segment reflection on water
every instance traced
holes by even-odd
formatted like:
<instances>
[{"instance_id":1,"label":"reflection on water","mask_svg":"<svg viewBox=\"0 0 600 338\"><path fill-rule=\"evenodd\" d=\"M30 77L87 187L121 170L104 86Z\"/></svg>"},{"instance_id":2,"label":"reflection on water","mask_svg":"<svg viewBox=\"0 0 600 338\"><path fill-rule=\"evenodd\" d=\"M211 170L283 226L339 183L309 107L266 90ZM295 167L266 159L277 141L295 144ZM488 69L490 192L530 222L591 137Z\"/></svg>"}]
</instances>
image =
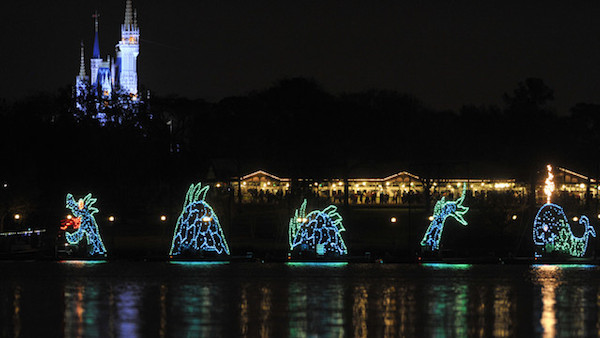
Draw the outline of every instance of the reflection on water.
<instances>
[{"instance_id":1,"label":"reflection on water","mask_svg":"<svg viewBox=\"0 0 600 338\"><path fill-rule=\"evenodd\" d=\"M260 290L261 297L259 317L260 317L260 337L270 337L269 331L270 323L271 299L271 290L267 287L262 287Z\"/></svg>"},{"instance_id":2,"label":"reflection on water","mask_svg":"<svg viewBox=\"0 0 600 338\"><path fill-rule=\"evenodd\" d=\"M214 320L213 313L213 309L223 307L214 305L213 299L216 292L213 285L207 285L187 284L172 290L173 295L171 307L173 307L175 317L174 321L179 323L175 327L171 327L176 336L182 336L187 333L198 337L218 334L218 332L212 332L215 327L210 324Z\"/></svg>"},{"instance_id":3,"label":"reflection on water","mask_svg":"<svg viewBox=\"0 0 600 338\"><path fill-rule=\"evenodd\" d=\"M385 336L396 336L396 315L397 311L396 304L396 291L394 286L390 286L383 289L383 298L381 303L382 307L381 309L383 314L384 332Z\"/></svg>"},{"instance_id":4,"label":"reflection on water","mask_svg":"<svg viewBox=\"0 0 600 338\"><path fill-rule=\"evenodd\" d=\"M142 308L141 299L141 286L134 284L129 284L125 285L120 285L115 288L115 301L117 317L115 324L117 335L123 337L134 337L140 334L139 328L141 320L140 315L140 309Z\"/></svg>"},{"instance_id":5,"label":"reflection on water","mask_svg":"<svg viewBox=\"0 0 600 338\"><path fill-rule=\"evenodd\" d=\"M428 308L426 322L430 325L426 325L425 332L427 336L442 336L448 333L453 336L466 336L467 330L466 320L467 306L467 285L447 285L434 285L427 290Z\"/></svg>"},{"instance_id":6,"label":"reflection on water","mask_svg":"<svg viewBox=\"0 0 600 338\"><path fill-rule=\"evenodd\" d=\"M513 305L515 302L511 294L511 289L505 285L496 285L494 288L494 293L493 306L494 316L493 335L497 337L501 336L505 337L510 336L514 336L514 325L512 321L512 314L515 310Z\"/></svg>"},{"instance_id":7,"label":"reflection on water","mask_svg":"<svg viewBox=\"0 0 600 338\"><path fill-rule=\"evenodd\" d=\"M367 337L368 332L367 325L367 321L368 299L367 287L363 285L359 286L355 286L354 290L353 299L353 313L352 322L354 337Z\"/></svg>"},{"instance_id":8,"label":"reflection on water","mask_svg":"<svg viewBox=\"0 0 600 338\"><path fill-rule=\"evenodd\" d=\"M21 323L20 316L20 305L21 291L21 287L17 285L14 289L13 307L14 309L13 318L14 336L19 338L20 334Z\"/></svg>"},{"instance_id":9,"label":"reflection on water","mask_svg":"<svg viewBox=\"0 0 600 338\"><path fill-rule=\"evenodd\" d=\"M97 332L100 328L98 318L98 309L100 301L96 283L88 283L84 284L76 281L74 282L68 282L64 287L64 303L65 301L64 316L65 323L64 332L65 336L81 336L85 333Z\"/></svg>"},{"instance_id":10,"label":"reflection on water","mask_svg":"<svg viewBox=\"0 0 600 338\"><path fill-rule=\"evenodd\" d=\"M166 303L167 295L167 287L165 284L161 284L160 287L160 317L159 336L164 338L167 334L167 301Z\"/></svg>"},{"instance_id":11,"label":"reflection on water","mask_svg":"<svg viewBox=\"0 0 600 338\"><path fill-rule=\"evenodd\" d=\"M538 288L536 294L536 302L542 304L535 313L535 317L538 321L535 331L546 337L559 336L581 336L598 335L597 324L591 325L589 324L599 322L594 313L598 313L598 302L594 299L598 292L598 268L590 265L533 265L532 270L533 280Z\"/></svg>"},{"instance_id":12,"label":"reflection on water","mask_svg":"<svg viewBox=\"0 0 600 338\"><path fill-rule=\"evenodd\" d=\"M552 337L556 335L556 322L557 322L555 309L556 301L556 290L560 283L560 276L562 272L561 268L555 265L543 265L539 266L534 266L533 270L535 281L541 285L542 306L540 320L542 328L542 332L545 337Z\"/></svg>"},{"instance_id":13,"label":"reflection on water","mask_svg":"<svg viewBox=\"0 0 600 338\"><path fill-rule=\"evenodd\" d=\"M567 265L504 266L500 265L427 265L349 264L341 265L236 263L232 264L174 264L158 262L114 262L99 264L81 263L20 262L16 263L0 262L4 277L0 281L0 336L134 337L145 336L171 337L192 336L292 337L301 336L354 337L417 336L596 336L600 329L600 269L595 266Z\"/></svg>"},{"instance_id":14,"label":"reflection on water","mask_svg":"<svg viewBox=\"0 0 600 338\"><path fill-rule=\"evenodd\" d=\"M289 289L289 335L294 337L303 336L315 336L344 337L343 317L344 309L342 283L335 279L322 284L315 284L313 280L299 281L291 281Z\"/></svg>"}]
</instances>

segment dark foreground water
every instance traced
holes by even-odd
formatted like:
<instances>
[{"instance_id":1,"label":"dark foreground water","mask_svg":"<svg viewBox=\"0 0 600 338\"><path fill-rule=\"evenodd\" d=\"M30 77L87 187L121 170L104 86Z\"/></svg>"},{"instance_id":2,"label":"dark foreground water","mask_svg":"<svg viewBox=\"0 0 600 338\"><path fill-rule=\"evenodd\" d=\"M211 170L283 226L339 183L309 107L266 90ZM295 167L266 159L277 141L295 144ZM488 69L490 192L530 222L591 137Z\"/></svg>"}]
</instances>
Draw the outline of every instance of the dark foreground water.
<instances>
[{"instance_id":1,"label":"dark foreground water","mask_svg":"<svg viewBox=\"0 0 600 338\"><path fill-rule=\"evenodd\" d=\"M529 336L549 335L570 336L596 336L600 331L600 267L577 265L417 265L371 264L322 265L241 263L217 264L183 264L123 261L103 263L61 262L0 262L0 335L4 337L23 336L97 336L102 337L169 336L173 337L238 336L329 336Z\"/></svg>"}]
</instances>

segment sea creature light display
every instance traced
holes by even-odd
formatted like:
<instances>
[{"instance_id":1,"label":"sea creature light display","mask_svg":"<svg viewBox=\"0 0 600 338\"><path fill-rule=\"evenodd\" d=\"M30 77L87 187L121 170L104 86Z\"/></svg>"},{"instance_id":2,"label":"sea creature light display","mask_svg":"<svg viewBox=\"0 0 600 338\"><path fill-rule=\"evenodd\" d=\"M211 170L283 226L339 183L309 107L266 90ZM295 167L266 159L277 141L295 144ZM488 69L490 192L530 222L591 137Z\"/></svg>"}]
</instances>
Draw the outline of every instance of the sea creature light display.
<instances>
[{"instance_id":1,"label":"sea creature light display","mask_svg":"<svg viewBox=\"0 0 600 338\"><path fill-rule=\"evenodd\" d=\"M78 231L71 233L67 231L65 235L67 242L72 245L79 244L81 240L85 238L87 242L87 250L89 256L101 256L106 255L107 252L100 235L97 223L93 215L98 212L98 209L92 206L98 200L88 193L84 198L83 198L76 201L70 192L66 197L66 207L70 209L72 213L72 215L70 219L73 225L72 228ZM60 229L66 230L66 226Z\"/></svg>"},{"instance_id":2,"label":"sea creature light display","mask_svg":"<svg viewBox=\"0 0 600 338\"><path fill-rule=\"evenodd\" d=\"M306 208L307 202L305 199L300 208L296 210L294 216L289 223L289 242L291 251L313 252L320 256L325 255L347 255L347 248L340 233L345 230L342 223L342 217L337 211L337 206L331 205L323 210L315 210L306 215Z\"/></svg>"},{"instance_id":3,"label":"sea creature light display","mask_svg":"<svg viewBox=\"0 0 600 338\"><path fill-rule=\"evenodd\" d=\"M543 248L543 252L548 253L554 252L569 255L575 257L583 257L586 252L588 243L589 235L596 236L596 232L586 216L579 217L579 224L584 227L584 233L582 237L577 237L572 233L571 228L566 215L561 207L555 204L550 203L546 203L539 210L535 218L533 228L533 237L534 243L539 249ZM541 257L541 251L536 249L536 257Z\"/></svg>"},{"instance_id":4,"label":"sea creature light display","mask_svg":"<svg viewBox=\"0 0 600 338\"><path fill-rule=\"evenodd\" d=\"M582 237L575 236L572 231L566 215L562 208L555 204L551 203L551 197L554 187L552 168L549 164L547 167L548 175L544 191L547 197L546 202L539 210L534 220L533 231L533 240L536 247L535 254L536 257L542 257L542 253L555 253L567 255L575 257L583 257L587 250L589 235L596 236L595 230L590 224L588 217L582 215L579 219L579 224L584 227L584 232Z\"/></svg>"},{"instance_id":5,"label":"sea creature light display","mask_svg":"<svg viewBox=\"0 0 600 338\"><path fill-rule=\"evenodd\" d=\"M192 184L187 192L182 212L177 221L170 251L170 256L189 255L202 255L205 253L212 253L229 255L230 252L220 224L216 214L211 207L205 200L206 194L209 189L209 185L202 187L199 182L197 185Z\"/></svg>"},{"instance_id":6,"label":"sea creature light display","mask_svg":"<svg viewBox=\"0 0 600 338\"><path fill-rule=\"evenodd\" d=\"M463 184L462 196L455 201L446 201L445 196L435 203L433 218L420 244L424 250L431 251L435 251L439 250L440 241L445 222L448 217L451 217L455 219L463 225L467 225L468 223L463 216L468 212L469 208L462 205L464 201L466 192L466 184Z\"/></svg>"}]
</instances>

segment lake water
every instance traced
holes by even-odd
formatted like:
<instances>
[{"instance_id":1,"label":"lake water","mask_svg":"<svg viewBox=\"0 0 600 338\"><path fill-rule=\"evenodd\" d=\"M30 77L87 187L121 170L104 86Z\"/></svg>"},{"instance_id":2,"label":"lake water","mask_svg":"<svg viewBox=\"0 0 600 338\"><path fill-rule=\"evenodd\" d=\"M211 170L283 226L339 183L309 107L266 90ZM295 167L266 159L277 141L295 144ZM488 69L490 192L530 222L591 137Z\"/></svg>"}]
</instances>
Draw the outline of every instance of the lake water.
<instances>
[{"instance_id":1,"label":"lake water","mask_svg":"<svg viewBox=\"0 0 600 338\"><path fill-rule=\"evenodd\" d=\"M584 265L477 265L331 264L237 263L215 264L178 264L163 262L114 261L105 262L0 262L0 335L4 337L23 336L77 336L120 337L151 336L165 337L248 336L252 337L321 336L512 336L596 336L600 331L600 267Z\"/></svg>"}]
</instances>

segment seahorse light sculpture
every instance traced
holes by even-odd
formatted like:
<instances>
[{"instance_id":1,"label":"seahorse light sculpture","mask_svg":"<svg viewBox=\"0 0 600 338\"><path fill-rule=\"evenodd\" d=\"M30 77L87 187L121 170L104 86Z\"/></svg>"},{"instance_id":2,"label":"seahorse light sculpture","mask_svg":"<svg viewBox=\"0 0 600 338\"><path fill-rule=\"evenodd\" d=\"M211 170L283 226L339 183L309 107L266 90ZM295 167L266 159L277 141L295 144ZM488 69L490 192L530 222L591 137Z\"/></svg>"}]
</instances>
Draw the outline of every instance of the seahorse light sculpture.
<instances>
[{"instance_id":1,"label":"seahorse light sculpture","mask_svg":"<svg viewBox=\"0 0 600 338\"><path fill-rule=\"evenodd\" d=\"M178 218L170 251L171 256L198 254L205 252L213 252L219 254L230 254L230 252L217 216L209 204L205 202L206 193L208 192L209 186L202 187L200 182L196 185L192 184L187 192L182 212Z\"/></svg>"},{"instance_id":2,"label":"seahorse light sculpture","mask_svg":"<svg viewBox=\"0 0 600 338\"><path fill-rule=\"evenodd\" d=\"M307 202L305 199L300 208L296 210L294 216L289 223L289 242L291 251L297 250L304 251L315 252L319 255L331 254L336 255L347 255L347 248L340 233L345 230L342 223L342 217L337 211L337 207L333 205L329 206L322 211L318 210L313 211L306 215L306 208Z\"/></svg>"},{"instance_id":3,"label":"seahorse light sculpture","mask_svg":"<svg viewBox=\"0 0 600 338\"><path fill-rule=\"evenodd\" d=\"M435 251L439 250L440 241L445 222L448 217L452 217L463 225L467 225L468 223L463 216L468 212L469 208L462 205L464 201L466 192L466 184L463 184L463 190L460 198L455 201L446 201L445 196L435 203L433 218L420 244L425 249L431 251Z\"/></svg>"},{"instance_id":4,"label":"seahorse light sculpture","mask_svg":"<svg viewBox=\"0 0 600 338\"><path fill-rule=\"evenodd\" d=\"M85 197L76 201L70 192L66 197L66 207L70 209L73 216L72 219L74 225L73 228L78 230L73 233L66 232L65 236L68 243L74 245L79 243L84 237L87 242L88 255L93 256L106 255L107 252L100 235L97 223L93 215L99 211L99 210L92 205L98 200L92 197L91 193L86 195Z\"/></svg>"},{"instance_id":5,"label":"seahorse light sculpture","mask_svg":"<svg viewBox=\"0 0 600 338\"><path fill-rule=\"evenodd\" d=\"M551 203L551 197L555 187L553 180L552 166L547 165L548 176L545 182L545 186L544 191L547 197L546 202L539 210L534 220L533 231L533 240L536 247L535 254L536 257L541 257L543 252L548 253L554 252L569 255L575 257L583 257L587 250L589 235L596 237L596 232L586 216L581 216L578 223L584 226L584 233L582 237L577 237L573 234L566 215L562 208L555 204Z\"/></svg>"}]
</instances>

